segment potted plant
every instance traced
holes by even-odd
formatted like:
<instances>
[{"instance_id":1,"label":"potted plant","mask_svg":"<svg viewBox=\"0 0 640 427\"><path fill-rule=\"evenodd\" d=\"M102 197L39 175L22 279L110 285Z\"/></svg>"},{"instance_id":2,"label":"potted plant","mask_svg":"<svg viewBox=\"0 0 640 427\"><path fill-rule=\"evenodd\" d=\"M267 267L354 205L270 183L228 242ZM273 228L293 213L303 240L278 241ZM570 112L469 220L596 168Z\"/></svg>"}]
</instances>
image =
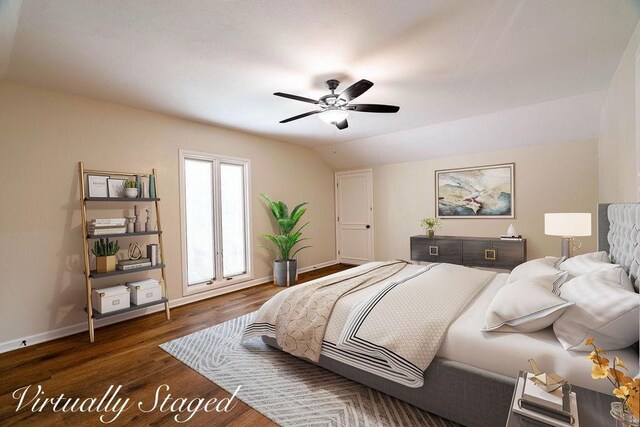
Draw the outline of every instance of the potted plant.
<instances>
[{"instance_id":1,"label":"potted plant","mask_svg":"<svg viewBox=\"0 0 640 427\"><path fill-rule=\"evenodd\" d=\"M136 181L132 180L126 180L124 183L124 193L125 197L130 198L136 198L138 195L138 190Z\"/></svg>"},{"instance_id":2,"label":"potted plant","mask_svg":"<svg viewBox=\"0 0 640 427\"><path fill-rule=\"evenodd\" d=\"M116 258L115 256L119 250L118 241L110 242L108 238L106 240L102 238L95 242L92 251L96 258L96 272L101 273L110 272L116 270Z\"/></svg>"},{"instance_id":3,"label":"potted plant","mask_svg":"<svg viewBox=\"0 0 640 427\"><path fill-rule=\"evenodd\" d=\"M308 223L304 224L295 231L294 230L299 221L306 211L307 201L296 206L290 213L286 204L280 201L274 201L265 194L261 195L266 201L278 225L279 234L262 234L262 237L272 242L276 249L264 247L274 253L276 257L274 261L274 282L279 286L286 286L295 284L297 276L297 261L294 256L300 251L311 246L306 246L300 247L294 250L294 246L307 238L301 238L301 231Z\"/></svg>"},{"instance_id":4,"label":"potted plant","mask_svg":"<svg viewBox=\"0 0 640 427\"><path fill-rule=\"evenodd\" d=\"M430 238L433 238L434 236L435 229L440 228L441 228L441 220L438 218L423 218L421 221L421 226L427 233Z\"/></svg>"}]
</instances>

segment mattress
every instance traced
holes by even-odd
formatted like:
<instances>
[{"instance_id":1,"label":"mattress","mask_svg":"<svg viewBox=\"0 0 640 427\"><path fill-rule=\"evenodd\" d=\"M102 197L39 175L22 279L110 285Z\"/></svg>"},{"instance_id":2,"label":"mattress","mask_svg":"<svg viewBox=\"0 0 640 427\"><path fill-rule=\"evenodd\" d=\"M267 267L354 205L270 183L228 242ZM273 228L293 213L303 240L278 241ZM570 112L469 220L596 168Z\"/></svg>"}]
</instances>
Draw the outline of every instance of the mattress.
<instances>
[{"instance_id":1,"label":"mattress","mask_svg":"<svg viewBox=\"0 0 640 427\"><path fill-rule=\"evenodd\" d=\"M475 298L451 325L439 350L437 356L495 373L515 378L519 370L530 370L528 360L532 357L543 371L556 373L566 378L572 384L588 389L610 394L612 389L608 380L593 380L590 375L592 363L586 357L588 353L566 351L558 341L551 327L534 333L481 332L487 309L497 291L505 285L508 274L503 273L496 276ZM608 357L619 356L631 370L640 365L637 351L631 348L626 349L607 352Z\"/></svg>"}]
</instances>

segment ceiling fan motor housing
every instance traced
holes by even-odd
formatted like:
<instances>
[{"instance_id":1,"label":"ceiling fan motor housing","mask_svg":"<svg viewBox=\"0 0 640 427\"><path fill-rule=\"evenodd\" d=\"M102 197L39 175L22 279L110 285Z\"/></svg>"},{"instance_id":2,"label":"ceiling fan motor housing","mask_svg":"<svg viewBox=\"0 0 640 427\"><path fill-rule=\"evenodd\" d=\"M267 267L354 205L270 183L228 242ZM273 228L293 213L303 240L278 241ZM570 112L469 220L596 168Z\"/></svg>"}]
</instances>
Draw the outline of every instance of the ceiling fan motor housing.
<instances>
[{"instance_id":1,"label":"ceiling fan motor housing","mask_svg":"<svg viewBox=\"0 0 640 427\"><path fill-rule=\"evenodd\" d=\"M328 89L332 91L332 93L336 90L340 83L338 80L334 79L329 79L331 80L327 80L325 84Z\"/></svg>"}]
</instances>

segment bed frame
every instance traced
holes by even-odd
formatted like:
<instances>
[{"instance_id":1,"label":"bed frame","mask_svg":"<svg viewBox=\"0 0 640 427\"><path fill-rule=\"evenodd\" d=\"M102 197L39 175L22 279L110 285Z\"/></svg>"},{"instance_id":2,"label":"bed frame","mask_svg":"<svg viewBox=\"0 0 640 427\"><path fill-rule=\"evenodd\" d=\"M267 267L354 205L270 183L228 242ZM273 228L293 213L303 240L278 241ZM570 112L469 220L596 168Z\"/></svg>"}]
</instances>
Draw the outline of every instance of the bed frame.
<instances>
[{"instance_id":1,"label":"bed frame","mask_svg":"<svg viewBox=\"0 0 640 427\"><path fill-rule=\"evenodd\" d=\"M505 426L510 409L510 404L516 377L519 372L514 372L512 377L508 377L442 358L436 357L424 374L424 385L419 388L410 388L360 370L321 355L318 364L329 370L414 405L427 411L469 427L498 427ZM633 204L615 204L599 205L598 227L599 249L610 251L613 262L621 264L629 271L632 278L637 284L640 267L640 203ZM616 399L612 396L575 386L572 389L577 392L579 405L579 418L581 427L597 427L614 426L613 418L608 414L610 403ZM263 341L269 345L278 348L276 340L263 336Z\"/></svg>"}]
</instances>

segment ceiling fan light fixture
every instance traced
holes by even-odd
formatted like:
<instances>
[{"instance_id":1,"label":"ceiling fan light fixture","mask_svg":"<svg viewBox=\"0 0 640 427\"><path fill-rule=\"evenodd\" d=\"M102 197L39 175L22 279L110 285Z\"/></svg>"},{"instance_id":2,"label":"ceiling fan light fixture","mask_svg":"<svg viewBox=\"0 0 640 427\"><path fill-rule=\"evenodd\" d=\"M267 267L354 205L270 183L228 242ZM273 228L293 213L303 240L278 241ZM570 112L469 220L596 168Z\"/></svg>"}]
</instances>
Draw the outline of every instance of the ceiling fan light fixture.
<instances>
[{"instance_id":1,"label":"ceiling fan light fixture","mask_svg":"<svg viewBox=\"0 0 640 427\"><path fill-rule=\"evenodd\" d=\"M346 119L350 115L347 111L339 109L328 109L317 115L324 122L328 124L335 124L341 122Z\"/></svg>"},{"instance_id":2,"label":"ceiling fan light fixture","mask_svg":"<svg viewBox=\"0 0 640 427\"><path fill-rule=\"evenodd\" d=\"M400 110L398 106L379 104L351 104L351 101L360 96L373 86L373 82L363 79L351 85L339 94L335 94L335 90L339 84L338 80L332 79L326 82L327 87L332 93L321 97L317 100L281 92L275 92L273 95L315 105L317 109L281 120L279 123L287 123L313 115L316 115L325 123L336 126L340 130L348 129L349 125L347 119L351 111L370 113L396 113Z\"/></svg>"}]
</instances>

